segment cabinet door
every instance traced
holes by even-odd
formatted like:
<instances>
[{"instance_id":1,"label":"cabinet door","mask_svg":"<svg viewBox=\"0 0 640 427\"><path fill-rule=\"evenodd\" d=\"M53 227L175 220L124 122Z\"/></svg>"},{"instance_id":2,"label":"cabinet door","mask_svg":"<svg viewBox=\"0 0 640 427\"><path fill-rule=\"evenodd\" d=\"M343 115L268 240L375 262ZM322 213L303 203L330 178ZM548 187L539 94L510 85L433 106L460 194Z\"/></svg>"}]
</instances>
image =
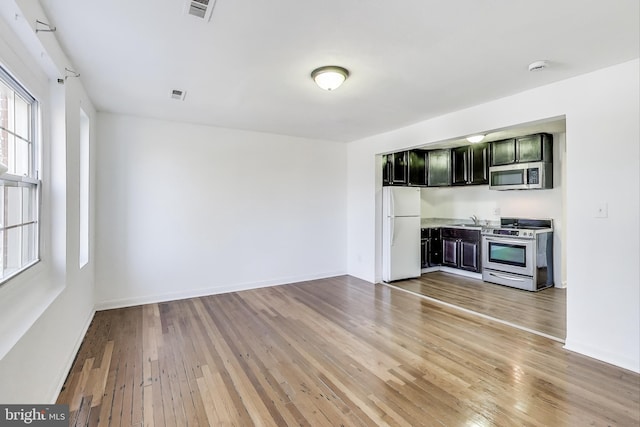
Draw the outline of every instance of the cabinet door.
<instances>
[{"instance_id":1,"label":"cabinet door","mask_svg":"<svg viewBox=\"0 0 640 427\"><path fill-rule=\"evenodd\" d=\"M454 267L458 268L458 241L454 239L446 238L442 238L442 264L447 266Z\"/></svg>"},{"instance_id":2,"label":"cabinet door","mask_svg":"<svg viewBox=\"0 0 640 427\"><path fill-rule=\"evenodd\" d=\"M509 140L498 141L491 143L491 164L494 166L500 165L511 164L516 162L516 150L515 139L507 139Z\"/></svg>"},{"instance_id":3,"label":"cabinet door","mask_svg":"<svg viewBox=\"0 0 640 427\"><path fill-rule=\"evenodd\" d=\"M408 175L408 152L404 152L392 153L393 158L392 177L392 184L397 185L405 185L409 182L407 181Z\"/></svg>"},{"instance_id":4,"label":"cabinet door","mask_svg":"<svg viewBox=\"0 0 640 427\"><path fill-rule=\"evenodd\" d=\"M408 156L409 165L408 170L409 174L408 179L408 184L414 186L427 186L427 151L421 150L410 150Z\"/></svg>"},{"instance_id":5,"label":"cabinet door","mask_svg":"<svg viewBox=\"0 0 640 427\"><path fill-rule=\"evenodd\" d=\"M475 144L469 147L469 176L467 182L470 184L488 184L489 153L489 147L487 143L482 144Z\"/></svg>"},{"instance_id":6,"label":"cabinet door","mask_svg":"<svg viewBox=\"0 0 640 427\"><path fill-rule=\"evenodd\" d=\"M429 238L429 247L428 260L429 266L436 266L442 264L442 242L440 238Z\"/></svg>"},{"instance_id":7,"label":"cabinet door","mask_svg":"<svg viewBox=\"0 0 640 427\"><path fill-rule=\"evenodd\" d=\"M442 264L442 251L441 228L429 228L429 251L428 258L429 266L437 266Z\"/></svg>"},{"instance_id":8,"label":"cabinet door","mask_svg":"<svg viewBox=\"0 0 640 427\"><path fill-rule=\"evenodd\" d=\"M516 155L517 161L522 163L542 161L543 157L542 136L539 134L516 138Z\"/></svg>"},{"instance_id":9,"label":"cabinet door","mask_svg":"<svg viewBox=\"0 0 640 427\"><path fill-rule=\"evenodd\" d=\"M451 153L452 185L466 185L469 179L468 173L469 167L468 163L469 157L469 149L466 145L465 147L452 148Z\"/></svg>"},{"instance_id":10,"label":"cabinet door","mask_svg":"<svg viewBox=\"0 0 640 427\"><path fill-rule=\"evenodd\" d=\"M392 155L383 155L382 157L383 179L383 186L386 186L391 185L392 181Z\"/></svg>"},{"instance_id":11,"label":"cabinet door","mask_svg":"<svg viewBox=\"0 0 640 427\"><path fill-rule=\"evenodd\" d=\"M479 242L460 241L460 268L476 272L480 271Z\"/></svg>"},{"instance_id":12,"label":"cabinet door","mask_svg":"<svg viewBox=\"0 0 640 427\"><path fill-rule=\"evenodd\" d=\"M451 185L451 172L450 165L451 163L450 150L446 149L441 150L428 151L428 186L446 186Z\"/></svg>"}]
</instances>

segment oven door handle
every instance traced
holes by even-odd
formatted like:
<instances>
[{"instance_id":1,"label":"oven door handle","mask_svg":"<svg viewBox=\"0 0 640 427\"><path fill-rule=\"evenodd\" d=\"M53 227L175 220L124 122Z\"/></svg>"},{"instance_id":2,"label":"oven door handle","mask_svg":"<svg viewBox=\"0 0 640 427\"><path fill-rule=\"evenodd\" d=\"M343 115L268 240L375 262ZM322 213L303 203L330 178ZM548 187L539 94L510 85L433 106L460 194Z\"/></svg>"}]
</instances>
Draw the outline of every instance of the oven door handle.
<instances>
[{"instance_id":1,"label":"oven door handle","mask_svg":"<svg viewBox=\"0 0 640 427\"><path fill-rule=\"evenodd\" d=\"M502 275L496 273L490 272L489 275L499 278L512 281L518 281L523 282L526 280L524 279L515 277Z\"/></svg>"},{"instance_id":2,"label":"oven door handle","mask_svg":"<svg viewBox=\"0 0 640 427\"><path fill-rule=\"evenodd\" d=\"M500 238L485 237L486 242L487 241L501 243L516 244L525 245L532 240L529 239L515 240Z\"/></svg>"}]
</instances>

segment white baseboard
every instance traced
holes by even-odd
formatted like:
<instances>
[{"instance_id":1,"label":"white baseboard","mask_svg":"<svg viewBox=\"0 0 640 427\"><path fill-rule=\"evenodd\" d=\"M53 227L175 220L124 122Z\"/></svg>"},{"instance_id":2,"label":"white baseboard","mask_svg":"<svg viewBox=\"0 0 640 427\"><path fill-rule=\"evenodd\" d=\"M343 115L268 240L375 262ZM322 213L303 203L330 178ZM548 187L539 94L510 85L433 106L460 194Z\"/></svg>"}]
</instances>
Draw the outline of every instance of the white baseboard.
<instances>
[{"instance_id":1,"label":"white baseboard","mask_svg":"<svg viewBox=\"0 0 640 427\"><path fill-rule=\"evenodd\" d=\"M604 350L601 348L595 348L591 346L576 342L568 337L565 342L564 349L578 353L585 356L635 372L640 374L640 361L631 359L627 357Z\"/></svg>"},{"instance_id":2,"label":"white baseboard","mask_svg":"<svg viewBox=\"0 0 640 427\"><path fill-rule=\"evenodd\" d=\"M53 395L49 400L50 404L55 404L56 401L62 389L75 360L81 345L85 337L87 332L97 310L93 309L90 314L83 328L81 333L76 340L76 342L62 372L61 378L58 379L58 384L54 391Z\"/></svg>"},{"instance_id":3,"label":"white baseboard","mask_svg":"<svg viewBox=\"0 0 640 427\"><path fill-rule=\"evenodd\" d=\"M111 309L178 300L233 292L294 283L346 275L346 271L340 271L338 272L329 272L310 275L283 278L265 281L242 283L208 288L204 288L153 295L140 296L102 301L95 304L96 311Z\"/></svg>"}]
</instances>

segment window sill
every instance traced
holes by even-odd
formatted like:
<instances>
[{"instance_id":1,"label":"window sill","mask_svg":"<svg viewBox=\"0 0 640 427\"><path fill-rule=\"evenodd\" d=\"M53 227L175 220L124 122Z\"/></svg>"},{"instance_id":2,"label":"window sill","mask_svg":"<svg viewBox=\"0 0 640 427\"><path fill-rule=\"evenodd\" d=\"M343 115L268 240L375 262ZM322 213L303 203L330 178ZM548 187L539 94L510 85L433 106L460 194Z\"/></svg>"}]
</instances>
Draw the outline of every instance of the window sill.
<instances>
[{"instance_id":1,"label":"window sill","mask_svg":"<svg viewBox=\"0 0 640 427\"><path fill-rule=\"evenodd\" d=\"M5 283L0 290L0 360L4 358L45 312L64 290L64 286L54 283L50 271L46 268L45 263L39 262L31 268L24 270L10 281Z\"/></svg>"},{"instance_id":2,"label":"window sill","mask_svg":"<svg viewBox=\"0 0 640 427\"><path fill-rule=\"evenodd\" d=\"M5 277L1 279L0 280L0 287L1 287L9 281L26 272L39 263L40 263L40 259L36 259L22 268L18 270L14 271L10 273Z\"/></svg>"}]
</instances>

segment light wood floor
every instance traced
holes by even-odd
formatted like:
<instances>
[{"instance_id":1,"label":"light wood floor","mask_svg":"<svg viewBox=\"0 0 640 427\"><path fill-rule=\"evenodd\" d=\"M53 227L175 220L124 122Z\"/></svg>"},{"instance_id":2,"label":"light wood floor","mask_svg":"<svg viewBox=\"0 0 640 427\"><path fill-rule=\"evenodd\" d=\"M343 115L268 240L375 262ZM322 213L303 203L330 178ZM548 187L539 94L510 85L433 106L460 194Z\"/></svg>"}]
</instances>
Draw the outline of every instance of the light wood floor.
<instances>
[{"instance_id":1,"label":"light wood floor","mask_svg":"<svg viewBox=\"0 0 640 427\"><path fill-rule=\"evenodd\" d=\"M71 425L150 426L264 425L271 426L368 426L379 425L406 426L637 426L640 422L640 375L563 350L558 342L437 304L400 290L343 276L337 278L115 310L97 312L57 402L71 405Z\"/></svg>"},{"instance_id":2,"label":"light wood floor","mask_svg":"<svg viewBox=\"0 0 640 427\"><path fill-rule=\"evenodd\" d=\"M554 288L549 288L536 292L531 292L485 282L480 280L442 272L424 273L420 278L393 282L391 285L435 299L456 306L517 325L558 339L564 342L566 335L566 289Z\"/></svg>"}]
</instances>

